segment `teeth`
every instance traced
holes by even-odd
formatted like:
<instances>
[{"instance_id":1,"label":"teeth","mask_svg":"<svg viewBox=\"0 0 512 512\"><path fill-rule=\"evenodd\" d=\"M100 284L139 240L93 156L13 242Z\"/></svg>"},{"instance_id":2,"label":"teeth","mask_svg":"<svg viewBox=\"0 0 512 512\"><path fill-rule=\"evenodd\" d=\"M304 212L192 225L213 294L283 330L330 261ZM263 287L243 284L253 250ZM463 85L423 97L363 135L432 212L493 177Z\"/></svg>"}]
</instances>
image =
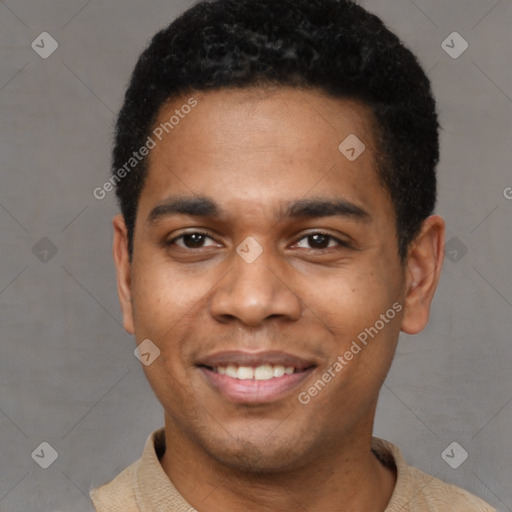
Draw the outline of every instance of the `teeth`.
<instances>
[{"instance_id":1,"label":"teeth","mask_svg":"<svg viewBox=\"0 0 512 512\"><path fill-rule=\"evenodd\" d=\"M254 371L254 376L255 380L268 380L273 378L273 367L270 365L264 365L257 367Z\"/></svg>"},{"instance_id":2,"label":"teeth","mask_svg":"<svg viewBox=\"0 0 512 512\"><path fill-rule=\"evenodd\" d=\"M233 365L230 365L226 367L226 369L225 374L230 377L234 378L238 378L238 371L237 367Z\"/></svg>"},{"instance_id":3,"label":"teeth","mask_svg":"<svg viewBox=\"0 0 512 512\"><path fill-rule=\"evenodd\" d=\"M267 380L293 374L295 371L295 367L285 367L282 365L273 365L265 364L255 368L251 367L243 366L238 367L234 365L222 366L214 368L217 373L242 380Z\"/></svg>"},{"instance_id":4,"label":"teeth","mask_svg":"<svg viewBox=\"0 0 512 512\"><path fill-rule=\"evenodd\" d=\"M273 376L277 378L278 377L282 377L285 373L285 367L281 365L277 366L274 366L273 371Z\"/></svg>"},{"instance_id":5,"label":"teeth","mask_svg":"<svg viewBox=\"0 0 512 512\"><path fill-rule=\"evenodd\" d=\"M255 376L255 372L253 368L251 367L239 366L238 371L237 378L243 380L253 379Z\"/></svg>"}]
</instances>

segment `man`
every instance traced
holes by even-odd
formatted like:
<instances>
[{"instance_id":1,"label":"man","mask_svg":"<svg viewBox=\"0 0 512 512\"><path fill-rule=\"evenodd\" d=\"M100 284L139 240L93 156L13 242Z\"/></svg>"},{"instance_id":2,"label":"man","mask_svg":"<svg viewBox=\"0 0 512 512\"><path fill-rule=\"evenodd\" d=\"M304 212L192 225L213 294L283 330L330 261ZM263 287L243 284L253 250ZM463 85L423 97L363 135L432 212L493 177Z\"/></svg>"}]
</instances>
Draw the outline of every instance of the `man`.
<instances>
[{"instance_id":1,"label":"man","mask_svg":"<svg viewBox=\"0 0 512 512\"><path fill-rule=\"evenodd\" d=\"M112 181L116 183L122 214L114 218L114 254L125 329L135 335L145 373L165 412L165 427L150 435L141 459L91 495L97 511L284 511L492 511L481 499L407 466L397 446L371 436L378 395L392 361L400 331L413 335L425 328L443 260L444 220L432 214L436 196L435 168L438 160L438 123L429 82L415 58L377 18L349 0L221 0L198 3L153 39L136 66L117 124Z\"/></svg>"}]
</instances>

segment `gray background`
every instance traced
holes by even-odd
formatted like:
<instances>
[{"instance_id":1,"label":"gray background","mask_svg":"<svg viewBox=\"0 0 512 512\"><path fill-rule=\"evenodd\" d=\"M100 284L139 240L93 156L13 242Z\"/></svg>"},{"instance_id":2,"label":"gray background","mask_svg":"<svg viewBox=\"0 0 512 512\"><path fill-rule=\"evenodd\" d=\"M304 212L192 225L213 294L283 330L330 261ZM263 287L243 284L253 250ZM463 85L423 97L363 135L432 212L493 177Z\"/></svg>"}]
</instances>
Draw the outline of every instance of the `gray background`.
<instances>
[{"instance_id":1,"label":"gray background","mask_svg":"<svg viewBox=\"0 0 512 512\"><path fill-rule=\"evenodd\" d=\"M0 3L0 244L0 510L8 512L92 510L87 490L107 481L140 456L147 434L164 423L162 412L133 353L134 340L123 331L116 293L114 268L111 257L111 217L117 212L113 192L100 202L91 192L107 180L114 118L135 60L150 37L193 2L189 1L87 0L8 0ZM394 365L382 391L375 433L400 445L408 462L427 472L472 491L503 511L512 511L512 387L510 326L512 313L511 230L512 201L505 194L512 185L511 157L512 81L512 2L508 0L369 0L362 3L381 16L418 55L433 82L443 128L438 211L447 221L448 256L428 327L419 336L402 336ZM48 31L60 46L48 59L42 59L30 46L42 31ZM449 56L440 44L454 31L458 31L470 46L457 60ZM458 469L452 469L440 455L455 440L470 454ZM58 458L47 470L40 467L30 455L44 441L58 451Z\"/></svg>"}]
</instances>

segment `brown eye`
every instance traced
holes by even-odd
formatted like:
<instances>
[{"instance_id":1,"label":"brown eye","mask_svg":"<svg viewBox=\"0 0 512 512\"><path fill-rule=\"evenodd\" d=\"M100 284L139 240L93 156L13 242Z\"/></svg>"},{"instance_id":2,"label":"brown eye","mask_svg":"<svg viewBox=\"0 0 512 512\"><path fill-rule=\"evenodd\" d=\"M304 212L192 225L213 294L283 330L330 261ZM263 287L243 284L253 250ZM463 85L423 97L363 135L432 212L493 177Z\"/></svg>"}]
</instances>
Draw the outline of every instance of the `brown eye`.
<instances>
[{"instance_id":1,"label":"brown eye","mask_svg":"<svg viewBox=\"0 0 512 512\"><path fill-rule=\"evenodd\" d=\"M308 242L312 248L320 249L328 247L331 237L321 234L317 234L313 235L307 236Z\"/></svg>"},{"instance_id":2,"label":"brown eye","mask_svg":"<svg viewBox=\"0 0 512 512\"><path fill-rule=\"evenodd\" d=\"M324 233L313 233L302 238L298 243L299 247L303 248L312 249L319 249L319 250L334 247L337 245L344 246L349 245L332 236ZM306 245L300 245L302 244L308 244Z\"/></svg>"},{"instance_id":3,"label":"brown eye","mask_svg":"<svg viewBox=\"0 0 512 512\"><path fill-rule=\"evenodd\" d=\"M176 244L181 247L188 249L196 249L204 247L213 246L218 245L210 236L205 233L199 232L192 232L190 233L186 233L182 235L171 240L168 245ZM214 244L205 245L206 240L211 240Z\"/></svg>"}]
</instances>

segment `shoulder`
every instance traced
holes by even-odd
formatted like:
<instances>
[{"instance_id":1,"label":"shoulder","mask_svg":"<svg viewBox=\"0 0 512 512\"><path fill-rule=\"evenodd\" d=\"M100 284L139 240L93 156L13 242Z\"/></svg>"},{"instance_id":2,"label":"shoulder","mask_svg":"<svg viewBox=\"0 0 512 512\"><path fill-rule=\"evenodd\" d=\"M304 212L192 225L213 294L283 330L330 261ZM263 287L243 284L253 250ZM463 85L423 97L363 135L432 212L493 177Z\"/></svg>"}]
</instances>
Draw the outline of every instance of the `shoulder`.
<instances>
[{"instance_id":1,"label":"shoulder","mask_svg":"<svg viewBox=\"0 0 512 512\"><path fill-rule=\"evenodd\" d=\"M447 510L454 512L495 512L497 511L481 499L465 490L454 485L448 484L413 467L408 466L408 471L410 478L413 491L417 497L413 498L413 503L416 501L429 506L428 510L434 512L443 512ZM411 510L415 509L413 505Z\"/></svg>"},{"instance_id":2,"label":"shoulder","mask_svg":"<svg viewBox=\"0 0 512 512\"><path fill-rule=\"evenodd\" d=\"M453 512L496 512L496 510L479 498L460 488L444 482L413 467L407 465L398 447L387 441L374 437L372 441L372 450L385 465L396 467L397 479L394 491L385 512L418 512L422 511L435 512L445 512L449 510Z\"/></svg>"},{"instance_id":3,"label":"shoulder","mask_svg":"<svg viewBox=\"0 0 512 512\"><path fill-rule=\"evenodd\" d=\"M90 497L97 512L141 512L137 505L134 487L134 481L137 467L139 460L125 469L110 482L98 488L90 490Z\"/></svg>"},{"instance_id":4,"label":"shoulder","mask_svg":"<svg viewBox=\"0 0 512 512\"><path fill-rule=\"evenodd\" d=\"M154 494L161 494L166 485L174 489L161 467L159 461L159 455L165 451L165 436L164 429L160 428L151 433L147 438L141 458L126 468L110 482L100 487L90 490L90 497L97 512L140 512L140 510L153 510L154 507L143 505L148 501L152 500Z\"/></svg>"}]
</instances>

